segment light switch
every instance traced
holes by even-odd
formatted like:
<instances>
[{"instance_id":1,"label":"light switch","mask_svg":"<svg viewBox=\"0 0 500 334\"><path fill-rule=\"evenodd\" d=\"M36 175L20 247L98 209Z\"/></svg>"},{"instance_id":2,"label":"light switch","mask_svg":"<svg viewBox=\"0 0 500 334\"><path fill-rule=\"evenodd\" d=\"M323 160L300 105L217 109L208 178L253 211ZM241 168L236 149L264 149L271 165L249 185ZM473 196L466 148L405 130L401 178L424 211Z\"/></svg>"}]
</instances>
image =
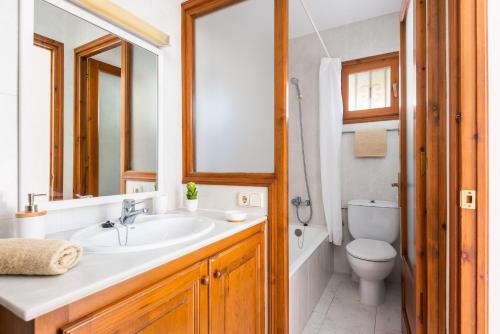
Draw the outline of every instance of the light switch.
<instances>
[{"instance_id":1,"label":"light switch","mask_svg":"<svg viewBox=\"0 0 500 334\"><path fill-rule=\"evenodd\" d=\"M263 199L263 194L261 193L251 193L250 196L250 201L249 199L250 204L248 204L252 207L262 207Z\"/></svg>"}]
</instances>

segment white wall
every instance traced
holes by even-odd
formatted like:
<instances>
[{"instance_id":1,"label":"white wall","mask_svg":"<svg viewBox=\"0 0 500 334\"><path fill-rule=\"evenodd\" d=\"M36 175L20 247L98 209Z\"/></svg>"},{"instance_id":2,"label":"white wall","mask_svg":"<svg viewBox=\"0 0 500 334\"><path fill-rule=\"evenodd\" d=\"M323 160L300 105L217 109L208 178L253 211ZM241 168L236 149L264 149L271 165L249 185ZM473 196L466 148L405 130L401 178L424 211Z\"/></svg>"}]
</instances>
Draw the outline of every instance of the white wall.
<instances>
[{"instance_id":1,"label":"white wall","mask_svg":"<svg viewBox=\"0 0 500 334\"><path fill-rule=\"evenodd\" d=\"M2 52L0 52L0 91L0 113L2 117L0 124L0 150L1 154L0 165L0 220L4 219L4 224L0 223L0 236L9 233L13 215L17 207L17 159L18 155L17 148L17 115L18 71L17 67L18 61L17 57L18 43L18 0L2 0L0 3L0 31L2 31Z\"/></svg>"},{"instance_id":2,"label":"white wall","mask_svg":"<svg viewBox=\"0 0 500 334\"><path fill-rule=\"evenodd\" d=\"M241 186L241 187L218 185L196 185L199 193L199 207L203 209L220 210L239 210L244 211L250 214L263 215L267 215L268 205L268 195L267 188L263 187L247 187ZM262 207L239 207L237 201L238 192L254 193L258 193L262 194L263 201L262 203ZM183 187L181 196L185 198L186 189Z\"/></svg>"},{"instance_id":3,"label":"white wall","mask_svg":"<svg viewBox=\"0 0 500 334\"><path fill-rule=\"evenodd\" d=\"M305 151L309 172L309 176L314 213L312 224L325 225L321 191L319 152L318 95L318 73L321 58L326 56L316 35L312 34L290 40L289 53L289 77L298 77L302 92ZM342 202L344 208L350 199L373 199L397 201L397 189L391 187L391 183L396 182L399 170L399 131L390 131L388 135L388 152L386 158L368 159L356 159L353 155L353 133L344 134L342 140ZM399 50L399 13L394 13L327 30L321 32L332 57L338 57L345 61ZM295 92L291 90L289 102L289 191L290 199L296 196L306 197L306 193L301 159L298 106ZM350 272L345 253L345 246L335 248L335 259L334 270L340 272ZM290 223L298 223L294 207L290 205ZM346 226L344 226L344 245L351 239ZM399 281L398 268L392 277L395 281ZM398 127L397 121L382 126ZM305 209L301 214L306 215Z\"/></svg>"},{"instance_id":4,"label":"white wall","mask_svg":"<svg viewBox=\"0 0 500 334\"><path fill-rule=\"evenodd\" d=\"M131 104L132 108L131 113L131 166L132 170L157 172L157 125L158 117L157 113L158 103L158 84L156 72L157 72L158 64L156 55L140 47L134 45L132 48L132 85Z\"/></svg>"},{"instance_id":5,"label":"white wall","mask_svg":"<svg viewBox=\"0 0 500 334\"><path fill-rule=\"evenodd\" d=\"M49 193L50 185L50 143L51 139L50 135L51 105L51 51L38 46L33 46L33 78L32 82L33 92L33 105L36 106L36 110L33 114L33 124L37 125L33 127L32 134L32 143L34 159L37 163L37 167L30 170L32 174L33 183L32 188L35 193Z\"/></svg>"},{"instance_id":6,"label":"white wall","mask_svg":"<svg viewBox=\"0 0 500 334\"><path fill-rule=\"evenodd\" d=\"M500 332L500 234L500 199L500 152L498 148L500 141L500 113L500 33L500 2L497 0L490 0L488 4L489 18L489 46L489 145L489 174L490 172L489 203L490 210L489 219L489 317L490 324L489 333L496 333Z\"/></svg>"},{"instance_id":7,"label":"white wall","mask_svg":"<svg viewBox=\"0 0 500 334\"><path fill-rule=\"evenodd\" d=\"M166 133L164 146L166 155L164 171L165 175L163 187L168 197L168 205L171 210L180 206L180 195L182 162L181 145L182 140L181 87L181 31L180 8L181 0L146 0L141 2L130 0L116 0L116 3L131 11L169 34L171 38L171 46L164 48L163 53L165 62L164 71L165 86L163 91L164 99L165 129ZM12 235L13 219L17 206L17 130L18 58L18 0L1 0L0 5L0 29L3 33L2 40L5 49L0 54L0 110L3 118L0 124L0 138L2 157L0 164L0 237ZM48 225L48 232L73 229L103 220L111 216L119 216L120 204L114 204L67 210L51 211L47 217Z\"/></svg>"}]
</instances>

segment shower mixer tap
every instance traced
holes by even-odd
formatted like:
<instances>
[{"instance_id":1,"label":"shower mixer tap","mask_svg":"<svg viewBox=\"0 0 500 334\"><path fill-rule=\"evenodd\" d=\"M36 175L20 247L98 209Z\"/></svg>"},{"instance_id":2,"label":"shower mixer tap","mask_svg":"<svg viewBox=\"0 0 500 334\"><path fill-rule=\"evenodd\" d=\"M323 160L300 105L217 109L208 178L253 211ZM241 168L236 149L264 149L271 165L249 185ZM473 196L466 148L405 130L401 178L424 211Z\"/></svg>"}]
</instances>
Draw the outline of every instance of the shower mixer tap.
<instances>
[{"instance_id":1,"label":"shower mixer tap","mask_svg":"<svg viewBox=\"0 0 500 334\"><path fill-rule=\"evenodd\" d=\"M292 205L294 205L296 207L300 207L309 206L311 205L311 201L309 199L307 200L302 200L302 199L299 195L291 200Z\"/></svg>"}]
</instances>

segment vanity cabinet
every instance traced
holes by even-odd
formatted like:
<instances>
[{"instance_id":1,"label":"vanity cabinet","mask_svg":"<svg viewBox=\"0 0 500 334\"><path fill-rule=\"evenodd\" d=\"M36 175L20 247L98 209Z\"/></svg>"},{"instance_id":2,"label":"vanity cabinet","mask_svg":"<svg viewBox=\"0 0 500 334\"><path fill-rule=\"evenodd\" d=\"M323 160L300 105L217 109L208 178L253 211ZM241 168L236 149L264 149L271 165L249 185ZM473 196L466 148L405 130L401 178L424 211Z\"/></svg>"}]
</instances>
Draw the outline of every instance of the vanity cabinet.
<instances>
[{"instance_id":1,"label":"vanity cabinet","mask_svg":"<svg viewBox=\"0 0 500 334\"><path fill-rule=\"evenodd\" d=\"M29 322L22 321L4 308L0 307L0 333L19 334L122 334L126 333L157 334L205 334L264 333L264 223L261 223L168 263L41 316Z\"/></svg>"}]
</instances>

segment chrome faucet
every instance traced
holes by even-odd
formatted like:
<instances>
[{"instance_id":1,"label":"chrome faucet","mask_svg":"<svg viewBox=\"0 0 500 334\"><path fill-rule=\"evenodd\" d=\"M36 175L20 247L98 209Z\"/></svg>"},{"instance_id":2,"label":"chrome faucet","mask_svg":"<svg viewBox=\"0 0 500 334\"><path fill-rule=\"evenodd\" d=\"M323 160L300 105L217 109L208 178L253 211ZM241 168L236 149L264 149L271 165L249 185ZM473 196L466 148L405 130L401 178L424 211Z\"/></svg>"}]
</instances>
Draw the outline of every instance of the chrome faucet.
<instances>
[{"instance_id":1,"label":"chrome faucet","mask_svg":"<svg viewBox=\"0 0 500 334\"><path fill-rule=\"evenodd\" d=\"M136 210L134 205L139 204L143 202L137 202L133 199L124 199L122 205L121 215L120 219L120 223L123 225L130 225L134 223L136 218L140 214L144 214L148 212L149 211L145 208L140 209Z\"/></svg>"}]
</instances>

